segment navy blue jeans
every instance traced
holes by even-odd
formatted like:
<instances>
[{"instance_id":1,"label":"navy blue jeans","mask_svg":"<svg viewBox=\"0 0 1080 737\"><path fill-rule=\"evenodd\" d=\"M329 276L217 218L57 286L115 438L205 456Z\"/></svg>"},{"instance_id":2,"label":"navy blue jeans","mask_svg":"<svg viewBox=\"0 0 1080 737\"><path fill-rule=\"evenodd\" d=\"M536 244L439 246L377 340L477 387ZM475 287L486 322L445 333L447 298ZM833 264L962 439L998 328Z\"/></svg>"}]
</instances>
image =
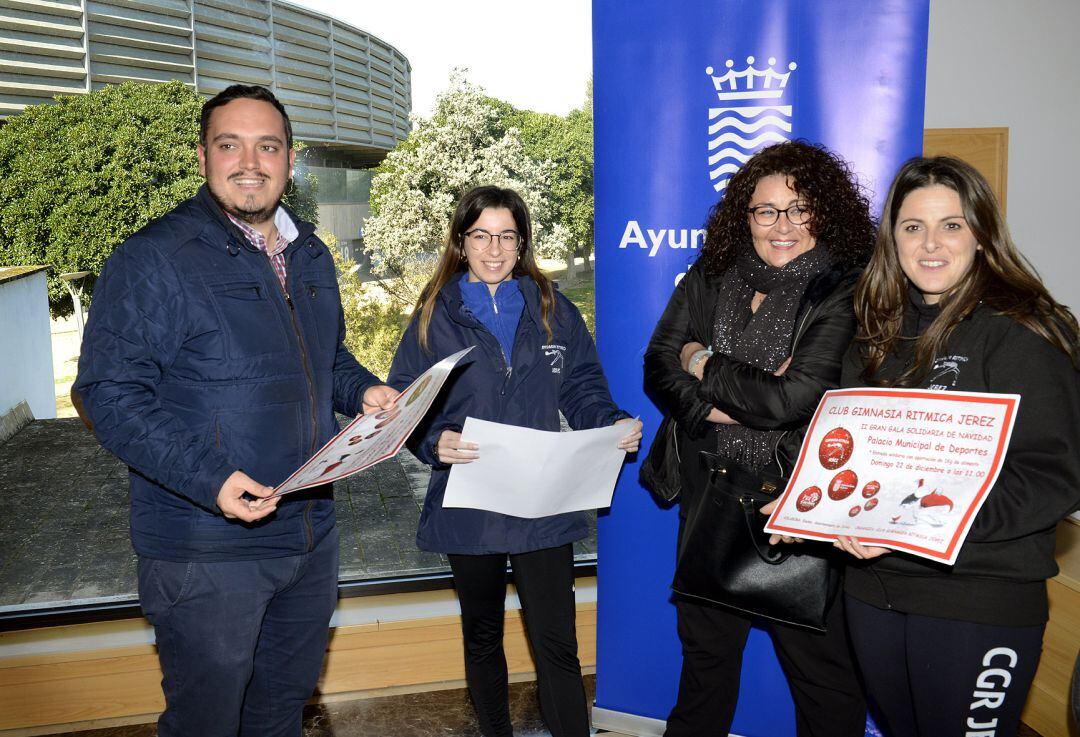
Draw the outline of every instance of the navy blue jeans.
<instances>
[{"instance_id":1,"label":"navy blue jeans","mask_svg":"<svg viewBox=\"0 0 1080 737\"><path fill-rule=\"evenodd\" d=\"M309 554L249 561L211 562L177 562L140 558L138 564L139 593L142 610L155 629L166 707L158 722L158 737L300 737L303 706L316 686L328 641L329 621L336 605L338 564L338 531L335 527Z\"/></svg>"}]
</instances>

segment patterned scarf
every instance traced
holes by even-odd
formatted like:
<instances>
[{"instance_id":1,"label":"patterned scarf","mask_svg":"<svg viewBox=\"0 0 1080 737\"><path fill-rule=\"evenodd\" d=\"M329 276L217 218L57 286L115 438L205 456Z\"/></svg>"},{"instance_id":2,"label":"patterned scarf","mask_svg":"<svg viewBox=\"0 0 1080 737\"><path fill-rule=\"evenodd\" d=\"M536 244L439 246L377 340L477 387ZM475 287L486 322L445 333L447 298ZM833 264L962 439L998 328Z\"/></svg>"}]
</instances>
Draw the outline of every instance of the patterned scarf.
<instances>
[{"instance_id":1,"label":"patterned scarf","mask_svg":"<svg viewBox=\"0 0 1080 737\"><path fill-rule=\"evenodd\" d=\"M789 355L799 306L810 280L827 269L832 261L826 247L816 247L802 254L778 269L763 262L751 246L747 245L737 252L735 264L724 273L715 313L713 335L713 350L766 371L775 371ZM784 432L756 430L738 425L717 425L718 454L755 470L762 470L772 462L774 446ZM750 305L756 291L767 295L756 311L751 313Z\"/></svg>"}]
</instances>

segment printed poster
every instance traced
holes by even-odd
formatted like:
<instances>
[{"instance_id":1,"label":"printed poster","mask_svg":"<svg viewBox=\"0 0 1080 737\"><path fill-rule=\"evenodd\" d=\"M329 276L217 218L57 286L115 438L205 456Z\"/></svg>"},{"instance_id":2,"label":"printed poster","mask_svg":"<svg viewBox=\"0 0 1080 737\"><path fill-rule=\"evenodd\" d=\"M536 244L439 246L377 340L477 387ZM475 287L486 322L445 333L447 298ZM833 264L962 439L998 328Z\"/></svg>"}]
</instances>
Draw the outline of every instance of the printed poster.
<instances>
[{"instance_id":1,"label":"printed poster","mask_svg":"<svg viewBox=\"0 0 1080 737\"><path fill-rule=\"evenodd\" d=\"M857 537L862 543L891 548L945 563L954 563L973 521L998 476L1007 449L1020 399L1018 395L903 389L851 389L826 392L809 426L792 478L764 529L769 532L831 542L841 535Z\"/></svg>"},{"instance_id":2,"label":"printed poster","mask_svg":"<svg viewBox=\"0 0 1080 737\"><path fill-rule=\"evenodd\" d=\"M428 410L451 371L472 348L471 346L439 361L401 392L393 408L357 417L275 490L274 497L346 478L397 454L407 438Z\"/></svg>"}]
</instances>

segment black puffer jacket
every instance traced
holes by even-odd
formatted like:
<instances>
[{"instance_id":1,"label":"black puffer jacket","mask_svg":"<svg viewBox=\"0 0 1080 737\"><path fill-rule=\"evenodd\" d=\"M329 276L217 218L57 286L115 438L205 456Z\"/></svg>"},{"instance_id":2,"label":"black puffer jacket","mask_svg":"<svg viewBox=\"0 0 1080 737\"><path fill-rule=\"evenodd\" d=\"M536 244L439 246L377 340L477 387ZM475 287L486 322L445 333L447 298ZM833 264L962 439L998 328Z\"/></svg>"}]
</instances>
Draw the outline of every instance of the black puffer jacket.
<instances>
[{"instance_id":1,"label":"black puffer jacket","mask_svg":"<svg viewBox=\"0 0 1080 737\"><path fill-rule=\"evenodd\" d=\"M664 412L676 418L681 436L699 441L714 427L705 419L713 405L743 425L760 430L786 430L776 450L777 466L772 472L788 475L798 454L805 428L823 393L839 385L842 358L855 333L856 325L851 298L860 271L833 269L816 276L808 285L798 312L791 350L792 362L781 377L718 353L707 360L702 381L682 370L679 351L688 341L710 345L721 276L710 277L695 265L677 285L655 329L645 354L645 386Z\"/></svg>"}]
</instances>

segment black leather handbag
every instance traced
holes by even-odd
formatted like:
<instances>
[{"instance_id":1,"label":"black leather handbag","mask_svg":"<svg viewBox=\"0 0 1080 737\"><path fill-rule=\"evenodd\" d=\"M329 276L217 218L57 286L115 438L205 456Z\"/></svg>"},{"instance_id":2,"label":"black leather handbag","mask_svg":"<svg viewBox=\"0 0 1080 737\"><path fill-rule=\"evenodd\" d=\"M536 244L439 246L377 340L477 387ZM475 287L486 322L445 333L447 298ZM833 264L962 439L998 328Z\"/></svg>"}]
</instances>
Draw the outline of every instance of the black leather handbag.
<instances>
[{"instance_id":1,"label":"black leather handbag","mask_svg":"<svg viewBox=\"0 0 1080 737\"><path fill-rule=\"evenodd\" d=\"M656 434L645 458L639 468L639 483L663 502L672 502L679 496L681 489L680 464L676 435L676 421L670 416L665 416L657 430Z\"/></svg>"},{"instance_id":2,"label":"black leather handbag","mask_svg":"<svg viewBox=\"0 0 1080 737\"><path fill-rule=\"evenodd\" d=\"M783 490L784 480L755 473L711 453L701 452L700 456L707 472L707 484L688 513L683 527L672 590L682 596L731 608L750 615L824 632L827 611L839 584L839 573L826 557L814 554L817 543L796 545L770 546L763 528L766 517L757 510Z\"/></svg>"}]
</instances>

